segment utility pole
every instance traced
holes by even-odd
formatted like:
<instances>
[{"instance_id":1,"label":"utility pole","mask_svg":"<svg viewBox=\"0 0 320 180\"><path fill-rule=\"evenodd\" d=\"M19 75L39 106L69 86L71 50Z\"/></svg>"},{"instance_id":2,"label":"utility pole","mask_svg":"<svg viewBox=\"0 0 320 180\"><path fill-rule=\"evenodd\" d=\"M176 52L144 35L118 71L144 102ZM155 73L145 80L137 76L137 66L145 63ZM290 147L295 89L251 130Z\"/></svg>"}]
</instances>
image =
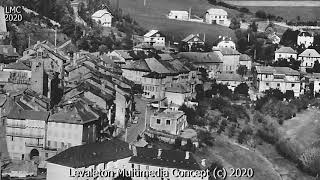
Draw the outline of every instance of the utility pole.
<instances>
[{"instance_id":1,"label":"utility pole","mask_svg":"<svg viewBox=\"0 0 320 180\"><path fill-rule=\"evenodd\" d=\"M55 27L55 52L57 52L57 29Z\"/></svg>"},{"instance_id":2,"label":"utility pole","mask_svg":"<svg viewBox=\"0 0 320 180\"><path fill-rule=\"evenodd\" d=\"M144 8L146 5L146 0L144 0Z\"/></svg>"},{"instance_id":3,"label":"utility pole","mask_svg":"<svg viewBox=\"0 0 320 180\"><path fill-rule=\"evenodd\" d=\"M31 42L30 35L29 33L28 42L28 48L30 48Z\"/></svg>"}]
</instances>

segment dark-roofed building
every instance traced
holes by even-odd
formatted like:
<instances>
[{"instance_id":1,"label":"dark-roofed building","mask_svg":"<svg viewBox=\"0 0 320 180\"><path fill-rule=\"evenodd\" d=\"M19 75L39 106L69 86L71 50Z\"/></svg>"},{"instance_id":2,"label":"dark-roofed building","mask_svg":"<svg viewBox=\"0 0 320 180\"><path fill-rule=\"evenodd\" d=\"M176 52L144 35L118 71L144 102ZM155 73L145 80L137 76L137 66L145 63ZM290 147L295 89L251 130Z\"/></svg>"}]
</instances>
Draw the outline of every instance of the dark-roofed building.
<instances>
[{"instance_id":1,"label":"dark-roofed building","mask_svg":"<svg viewBox=\"0 0 320 180\"><path fill-rule=\"evenodd\" d=\"M178 54L178 57L181 58L187 59L188 61L193 63L196 67L206 69L208 73L210 78L211 78L215 77L216 73L221 71L223 63L222 58L217 52L210 52L206 53L200 52L182 52Z\"/></svg>"},{"instance_id":2,"label":"dark-roofed building","mask_svg":"<svg viewBox=\"0 0 320 180\"><path fill-rule=\"evenodd\" d=\"M118 177L116 171L120 169L130 169L131 167L129 161L133 154L128 143L115 139L102 142L93 143L72 147L48 159L47 160L47 180L68 179L70 178L73 179L70 175L70 171L73 172L77 169L84 169L89 170L93 169L114 172L115 174L110 174L110 177L113 178Z\"/></svg>"},{"instance_id":3,"label":"dark-roofed building","mask_svg":"<svg viewBox=\"0 0 320 180\"><path fill-rule=\"evenodd\" d=\"M142 80L142 77L150 72L152 72L151 71L148 65L145 60L137 60L128 63L122 67L123 74L122 75L128 79L136 83L137 84L141 84Z\"/></svg>"},{"instance_id":4,"label":"dark-roofed building","mask_svg":"<svg viewBox=\"0 0 320 180\"><path fill-rule=\"evenodd\" d=\"M221 58L223 62L223 65L222 72L227 73L236 73L237 70L240 64L240 53L236 50L231 48L225 47L224 48L220 48L213 52L217 52Z\"/></svg>"},{"instance_id":5,"label":"dark-roofed building","mask_svg":"<svg viewBox=\"0 0 320 180\"><path fill-rule=\"evenodd\" d=\"M275 51L275 61L278 61L280 59L287 59L289 62L290 60L291 59L297 60L297 52L293 49L290 47L281 47Z\"/></svg>"},{"instance_id":6,"label":"dark-roofed building","mask_svg":"<svg viewBox=\"0 0 320 180\"><path fill-rule=\"evenodd\" d=\"M18 104L14 104L14 106L10 112L7 116L6 125L6 131L8 151L11 158L16 159L22 160L31 159L35 156L40 156L44 157L44 151L46 128L46 123L49 117L49 112L43 111L25 110L21 108Z\"/></svg>"},{"instance_id":7,"label":"dark-roofed building","mask_svg":"<svg viewBox=\"0 0 320 180\"><path fill-rule=\"evenodd\" d=\"M204 41L202 38L201 39L199 34L191 34L189 35L182 40L182 45L187 47L185 48L187 51L191 51L193 48L194 47L195 47L199 45L204 45L205 42Z\"/></svg>"},{"instance_id":8,"label":"dark-roofed building","mask_svg":"<svg viewBox=\"0 0 320 180\"><path fill-rule=\"evenodd\" d=\"M187 151L186 152L174 150L169 150L149 148L145 148L137 147L136 152L130 159L129 163L131 163L133 168L139 168L143 171L158 171L159 167L165 171L163 179L169 179L198 180L202 179L206 180L210 177L208 175L204 177L176 177L176 173L179 171L181 173L187 173L191 171L201 170L204 168L198 164L194 157L192 153Z\"/></svg>"},{"instance_id":9,"label":"dark-roofed building","mask_svg":"<svg viewBox=\"0 0 320 180\"><path fill-rule=\"evenodd\" d=\"M133 60L133 57L131 57L128 50L115 50L113 51L109 54L108 54L115 63L121 64L125 64L129 61Z\"/></svg>"},{"instance_id":10,"label":"dark-roofed building","mask_svg":"<svg viewBox=\"0 0 320 180\"><path fill-rule=\"evenodd\" d=\"M172 86L166 87L165 92L165 97L166 97L169 104L173 104L181 106L187 99L191 97L191 91L189 87L187 85L179 83L174 83L170 85Z\"/></svg>"},{"instance_id":11,"label":"dark-roofed building","mask_svg":"<svg viewBox=\"0 0 320 180\"><path fill-rule=\"evenodd\" d=\"M237 86L243 82L244 82L244 78L241 75L237 74L224 73L217 75L216 80L217 83L221 83L222 84L227 85L230 90L234 91L234 90Z\"/></svg>"},{"instance_id":12,"label":"dark-roofed building","mask_svg":"<svg viewBox=\"0 0 320 180\"><path fill-rule=\"evenodd\" d=\"M299 72L288 67L282 67L260 66L256 66L256 71L254 74L254 79L255 79L254 83L257 88L258 88L259 92L263 92L271 88L281 90L281 92L286 93L286 91L293 91L295 97L299 97L299 96L302 92L300 81L300 74Z\"/></svg>"},{"instance_id":13,"label":"dark-roofed building","mask_svg":"<svg viewBox=\"0 0 320 180\"><path fill-rule=\"evenodd\" d=\"M320 54L314 49L307 49L302 52L302 53L298 55L298 60L301 61L300 68L301 71L306 72L306 69L313 68L314 65L316 61L320 61Z\"/></svg>"}]
</instances>

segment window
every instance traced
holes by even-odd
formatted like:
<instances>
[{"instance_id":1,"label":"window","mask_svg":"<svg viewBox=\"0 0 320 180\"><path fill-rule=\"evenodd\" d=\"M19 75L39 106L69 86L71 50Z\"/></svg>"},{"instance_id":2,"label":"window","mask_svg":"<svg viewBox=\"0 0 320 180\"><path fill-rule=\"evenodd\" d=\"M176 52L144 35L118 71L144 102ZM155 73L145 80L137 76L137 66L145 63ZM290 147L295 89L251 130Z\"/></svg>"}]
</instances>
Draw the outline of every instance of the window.
<instances>
[{"instance_id":1,"label":"window","mask_svg":"<svg viewBox=\"0 0 320 180\"><path fill-rule=\"evenodd\" d=\"M166 120L166 125L170 125L171 123L171 121L170 120Z\"/></svg>"},{"instance_id":2,"label":"window","mask_svg":"<svg viewBox=\"0 0 320 180\"><path fill-rule=\"evenodd\" d=\"M48 153L45 153L45 157L48 158Z\"/></svg>"},{"instance_id":3,"label":"window","mask_svg":"<svg viewBox=\"0 0 320 180\"><path fill-rule=\"evenodd\" d=\"M51 141L48 140L47 144L50 148Z\"/></svg>"},{"instance_id":4,"label":"window","mask_svg":"<svg viewBox=\"0 0 320 180\"><path fill-rule=\"evenodd\" d=\"M162 120L158 119L156 120L157 124L160 124L162 122L160 121Z\"/></svg>"},{"instance_id":5,"label":"window","mask_svg":"<svg viewBox=\"0 0 320 180\"><path fill-rule=\"evenodd\" d=\"M134 168L134 164L132 162L131 166L133 170Z\"/></svg>"},{"instance_id":6,"label":"window","mask_svg":"<svg viewBox=\"0 0 320 180\"><path fill-rule=\"evenodd\" d=\"M266 73L265 78L268 78L268 75Z\"/></svg>"},{"instance_id":7,"label":"window","mask_svg":"<svg viewBox=\"0 0 320 180\"><path fill-rule=\"evenodd\" d=\"M266 83L266 86L269 86L269 83Z\"/></svg>"},{"instance_id":8,"label":"window","mask_svg":"<svg viewBox=\"0 0 320 180\"><path fill-rule=\"evenodd\" d=\"M280 83L277 83L277 87L280 87Z\"/></svg>"},{"instance_id":9,"label":"window","mask_svg":"<svg viewBox=\"0 0 320 180\"><path fill-rule=\"evenodd\" d=\"M65 147L64 146L64 142L61 142L61 148Z\"/></svg>"},{"instance_id":10,"label":"window","mask_svg":"<svg viewBox=\"0 0 320 180\"><path fill-rule=\"evenodd\" d=\"M291 87L295 87L295 84L291 84Z\"/></svg>"},{"instance_id":11,"label":"window","mask_svg":"<svg viewBox=\"0 0 320 180\"><path fill-rule=\"evenodd\" d=\"M57 147L57 143L58 142L54 141L54 147Z\"/></svg>"}]
</instances>

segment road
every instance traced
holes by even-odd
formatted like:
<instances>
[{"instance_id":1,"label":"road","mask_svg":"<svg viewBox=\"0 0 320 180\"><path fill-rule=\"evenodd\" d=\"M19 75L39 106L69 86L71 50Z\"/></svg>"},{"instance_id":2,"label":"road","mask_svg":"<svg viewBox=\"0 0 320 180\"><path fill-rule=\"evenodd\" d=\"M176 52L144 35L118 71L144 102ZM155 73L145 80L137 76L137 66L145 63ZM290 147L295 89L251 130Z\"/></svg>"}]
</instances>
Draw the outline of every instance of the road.
<instances>
[{"instance_id":1,"label":"road","mask_svg":"<svg viewBox=\"0 0 320 180\"><path fill-rule=\"evenodd\" d=\"M147 115L147 117L146 119L149 120L151 115L152 111L150 107L147 108L147 114L145 113L148 102L149 101L140 97L142 96L135 96L136 108L137 111L142 112L139 114L137 114L138 118L138 123L136 124L132 124L128 127L127 132L128 136L127 137L127 142L130 143L136 140L138 135L142 133L145 130L145 115ZM147 123L149 126L148 120ZM125 135L126 134L124 134L123 139Z\"/></svg>"}]
</instances>

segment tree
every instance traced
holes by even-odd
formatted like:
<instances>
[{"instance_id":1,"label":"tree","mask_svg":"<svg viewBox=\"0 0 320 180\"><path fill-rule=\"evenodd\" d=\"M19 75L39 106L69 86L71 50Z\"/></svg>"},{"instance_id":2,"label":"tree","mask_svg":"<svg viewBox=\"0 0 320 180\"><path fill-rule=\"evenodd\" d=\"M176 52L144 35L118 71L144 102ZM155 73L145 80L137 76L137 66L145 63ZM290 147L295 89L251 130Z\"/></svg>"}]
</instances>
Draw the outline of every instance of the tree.
<instances>
[{"instance_id":1,"label":"tree","mask_svg":"<svg viewBox=\"0 0 320 180\"><path fill-rule=\"evenodd\" d=\"M247 96L248 96L248 92L249 88L247 84L246 83L242 83L240 84L235 88L234 92L237 94L241 94Z\"/></svg>"},{"instance_id":2,"label":"tree","mask_svg":"<svg viewBox=\"0 0 320 180\"><path fill-rule=\"evenodd\" d=\"M316 73L320 73L320 64L318 60L317 61L316 60L312 69L312 72Z\"/></svg>"},{"instance_id":3,"label":"tree","mask_svg":"<svg viewBox=\"0 0 320 180\"><path fill-rule=\"evenodd\" d=\"M181 147L181 140L182 142L181 137L180 139L179 137L175 139L175 141L174 145L175 149L180 149Z\"/></svg>"},{"instance_id":4,"label":"tree","mask_svg":"<svg viewBox=\"0 0 320 180\"><path fill-rule=\"evenodd\" d=\"M247 72L248 70L246 66L244 65L240 65L237 70L237 73L242 76L244 76Z\"/></svg>"},{"instance_id":5,"label":"tree","mask_svg":"<svg viewBox=\"0 0 320 180\"><path fill-rule=\"evenodd\" d=\"M294 97L294 91L292 90L287 90L284 95L286 99L293 99Z\"/></svg>"},{"instance_id":6,"label":"tree","mask_svg":"<svg viewBox=\"0 0 320 180\"><path fill-rule=\"evenodd\" d=\"M266 12L262 11L263 10L258 10L255 14L255 16L262 19L266 19L267 17L267 16Z\"/></svg>"},{"instance_id":7,"label":"tree","mask_svg":"<svg viewBox=\"0 0 320 180\"><path fill-rule=\"evenodd\" d=\"M235 30L235 29L239 29L241 25L241 23L239 19L234 17L231 19L231 22L229 28Z\"/></svg>"},{"instance_id":8,"label":"tree","mask_svg":"<svg viewBox=\"0 0 320 180\"><path fill-rule=\"evenodd\" d=\"M258 24L254 21L249 25L249 27L253 32L257 32L258 28Z\"/></svg>"},{"instance_id":9,"label":"tree","mask_svg":"<svg viewBox=\"0 0 320 180\"><path fill-rule=\"evenodd\" d=\"M200 142L201 143L205 144L209 146L213 146L214 137L212 137L211 133L207 131L201 130L199 131L197 136Z\"/></svg>"}]
</instances>

